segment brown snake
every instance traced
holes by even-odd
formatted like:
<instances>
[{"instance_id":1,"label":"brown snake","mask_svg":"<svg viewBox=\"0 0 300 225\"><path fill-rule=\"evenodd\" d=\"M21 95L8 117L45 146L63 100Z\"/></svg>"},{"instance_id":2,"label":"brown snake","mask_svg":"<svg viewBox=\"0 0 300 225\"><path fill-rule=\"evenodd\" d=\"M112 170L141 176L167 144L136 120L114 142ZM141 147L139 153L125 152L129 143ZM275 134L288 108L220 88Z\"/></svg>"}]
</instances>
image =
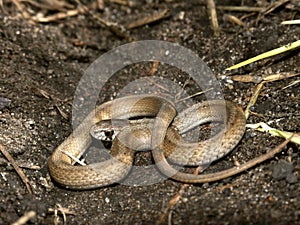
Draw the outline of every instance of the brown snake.
<instances>
[{"instance_id":1,"label":"brown snake","mask_svg":"<svg viewBox=\"0 0 300 225\"><path fill-rule=\"evenodd\" d=\"M50 158L48 164L50 173L53 179L60 184L68 188L75 189L88 189L105 186L119 181L125 177L129 172L133 163L135 151L143 149L151 149L155 163L159 170L164 174L176 180L184 182L195 183L208 182L220 179L225 176L220 171L220 176L212 177L208 175L195 175L179 172L172 167L166 159L180 165L207 165L225 155L233 149L238 143L244 134L246 121L242 109L233 103L229 101L214 100L196 104L176 116L176 110L172 103L163 98L152 95L137 95L120 98L105 103L99 106L84 119L84 120L62 144L58 146ZM91 142L90 128L95 124L104 120L137 118L135 117L154 117L149 122L126 126L117 136L113 142L111 152L111 158L105 161L84 166L73 165L74 163L69 155L80 158ZM207 140L194 143L189 143L181 139L180 134L198 125L209 122L214 122L217 121L224 121L226 129Z\"/></svg>"}]
</instances>

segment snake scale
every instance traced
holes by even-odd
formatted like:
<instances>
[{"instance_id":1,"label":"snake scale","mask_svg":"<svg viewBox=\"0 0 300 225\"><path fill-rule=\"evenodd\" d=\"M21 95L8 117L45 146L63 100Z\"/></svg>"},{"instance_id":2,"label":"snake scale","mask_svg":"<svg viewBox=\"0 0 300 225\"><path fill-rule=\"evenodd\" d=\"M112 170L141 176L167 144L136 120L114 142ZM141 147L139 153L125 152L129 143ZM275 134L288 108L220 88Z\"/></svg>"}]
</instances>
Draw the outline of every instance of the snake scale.
<instances>
[{"instance_id":1,"label":"snake scale","mask_svg":"<svg viewBox=\"0 0 300 225\"><path fill-rule=\"evenodd\" d=\"M207 165L229 153L238 143L244 134L246 121L242 109L232 102L228 101L214 100L198 103L178 114L173 104L164 98L153 95L134 95L116 99L105 103L95 108L71 134L70 136L57 147L48 161L48 165L50 174L54 180L63 186L73 189L90 189L109 185L117 182L123 179L129 172L134 161L134 155L136 151L146 149L151 149L154 161L157 167L162 173L171 178L182 182L195 183L208 182L219 179L217 176L213 178L208 175L196 175L179 172L170 165L169 161L181 165ZM152 117L144 123L130 124L124 127L113 141L110 153L112 157L104 161L84 166L75 165L70 155L76 158L80 158L90 144L92 140L90 133L90 129L93 125L102 121L117 119L141 118L142 117ZM209 122L218 122L224 120L224 129L209 139L203 141L191 143L185 141L181 138L181 134L199 125Z\"/></svg>"}]
</instances>

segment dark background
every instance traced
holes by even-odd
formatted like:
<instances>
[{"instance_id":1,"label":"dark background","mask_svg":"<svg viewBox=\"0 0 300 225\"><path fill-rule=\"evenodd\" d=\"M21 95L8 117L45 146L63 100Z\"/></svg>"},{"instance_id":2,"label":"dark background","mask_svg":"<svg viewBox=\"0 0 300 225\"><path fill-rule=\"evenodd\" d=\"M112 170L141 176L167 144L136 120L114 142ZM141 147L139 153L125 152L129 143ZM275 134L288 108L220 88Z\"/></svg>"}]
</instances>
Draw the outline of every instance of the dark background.
<instances>
[{"instance_id":1,"label":"dark background","mask_svg":"<svg viewBox=\"0 0 300 225\"><path fill-rule=\"evenodd\" d=\"M103 53L118 46L129 42L128 36L133 40L143 40L154 39L174 42L192 50L207 63L221 83L225 98L235 102L245 109L256 85L255 83L230 82L230 75L243 74L261 77L269 74L299 72L299 49L257 62L233 72L224 71L228 67L264 52L298 40L300 36L300 25L279 25L284 20L299 19L299 1L289 1L267 14L256 12L242 12L217 10L220 27L220 36L215 36L212 30L205 2L195 0L186 2L173 0L157 1L132 1L133 5L124 5L105 0L104 9L100 10L95 7L86 13L47 23L41 23L30 21L30 17L38 15L49 16L70 9L65 5L58 10L54 8L42 8L27 2L21 2L31 16L25 20L14 3L4 0L0 16L0 97L11 100L10 104L3 103L0 112L0 142L23 169L31 182L34 194L30 196L22 182L4 156L0 158L0 224L9 224L15 221L26 212L33 210L38 214L27 224L54 224L54 214L51 210L58 204L75 213L67 216L67 224L157 224L173 196L178 193L183 184L169 179L151 186L138 187L115 185L90 191L70 191L52 183L47 168L47 160L56 147L72 132L71 121L72 100L77 85L85 69ZM182 192L182 196L166 215L163 224L299 224L300 216L300 184L299 180L300 158L298 145L290 143L283 151L274 158L241 174L222 181L206 184L190 185ZM270 126L286 131L300 132L299 83L284 89L288 85L300 78L294 77L265 84L254 107L251 116L246 123L271 122ZM283 140L248 128L243 138L233 152L208 170L212 172L233 166L235 161L243 163L270 150L279 144ZM115 96L119 88L140 75L145 76L149 75L152 67L150 63L132 66L120 72L109 85L98 101L108 100ZM122 37L100 23L96 17L125 26L131 22L167 8L170 13L168 17L153 23L127 30L128 37ZM216 5L254 6L266 8L272 1L246 1L216 1ZM156 76L172 76L182 86L186 81L186 77L177 71L167 70L159 64ZM274 177L273 168L282 169L285 164L292 168L292 172L280 178ZM229 14L243 20L245 26L240 26L227 20ZM188 85L190 94L197 93L197 89ZM76 7L78 3L69 1L64 3ZM94 1L86 1L81 3L89 7ZM147 153L138 157L149 159L151 154ZM58 213L61 225L63 217Z\"/></svg>"}]
</instances>

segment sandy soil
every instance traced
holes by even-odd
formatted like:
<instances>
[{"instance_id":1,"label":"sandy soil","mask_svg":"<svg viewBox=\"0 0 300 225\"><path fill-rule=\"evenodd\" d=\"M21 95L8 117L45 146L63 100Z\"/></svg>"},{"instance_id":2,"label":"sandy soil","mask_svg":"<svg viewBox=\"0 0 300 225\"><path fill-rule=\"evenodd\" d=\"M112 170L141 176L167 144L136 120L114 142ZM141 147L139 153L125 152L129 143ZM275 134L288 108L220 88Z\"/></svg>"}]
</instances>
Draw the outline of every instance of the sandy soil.
<instances>
[{"instance_id":1,"label":"sandy soil","mask_svg":"<svg viewBox=\"0 0 300 225\"><path fill-rule=\"evenodd\" d=\"M133 187L118 184L89 191L74 191L65 189L52 181L47 168L47 160L56 147L72 132L71 120L72 104L76 88L83 73L94 60L109 50L130 41L118 35L102 25L89 14L82 14L49 23L31 23L21 17L14 4L5 1L0 16L0 107L0 142L22 168L30 181L34 194L30 194L13 168L4 157L0 157L0 224L10 224L31 210L36 212L36 216L30 220L27 224L55 224L55 214L52 209L58 209L58 203L66 212L67 224L253 224L300 224L300 158L299 145L290 143L276 157L241 174L221 181L207 184L190 185L182 192L182 196L166 215L165 220L159 220L170 201L179 191L183 184L169 179L153 185ZM256 12L241 12L217 10L221 31L217 38L212 31L205 4L195 0L186 2L176 1L150 1L137 1L134 6L129 6L106 2L104 11L92 10L91 14L99 14L103 19L125 25L158 11L168 8L170 16L151 24L129 30L128 35L134 40L163 40L177 43L191 50L206 62L220 82L224 97L235 102L245 109L257 84L232 81L230 75L243 74L260 77L270 74L299 72L300 53L299 49L261 61L232 72L224 71L229 66L264 52L298 40L300 32L300 26L284 26L279 24L284 20L299 18L299 2L289 1L263 17ZM300 98L299 83L286 87L300 78L298 76L278 81L266 83L260 94L247 123L270 122L271 127L293 132L300 132ZM228 156L213 165L206 172L210 172L232 167L235 161L243 163L272 149L284 140L248 128L242 140ZM108 83L98 102L114 98L119 89L140 76L148 76L153 65L149 63L143 63L123 69ZM177 69L159 65L155 75L161 77L167 77L177 82L181 87L187 81L187 77ZM24 3L32 14L40 12L52 15L58 10L50 11ZM244 17L245 27L239 26L227 20L229 14L238 18ZM137 163L151 163L151 155L147 153L140 155ZM217 5L240 5L240 1L217 1ZM192 85L187 85L188 94L193 94L200 90ZM256 1L246 0L243 5L258 6ZM62 212L58 211L59 224L63 224Z\"/></svg>"}]
</instances>

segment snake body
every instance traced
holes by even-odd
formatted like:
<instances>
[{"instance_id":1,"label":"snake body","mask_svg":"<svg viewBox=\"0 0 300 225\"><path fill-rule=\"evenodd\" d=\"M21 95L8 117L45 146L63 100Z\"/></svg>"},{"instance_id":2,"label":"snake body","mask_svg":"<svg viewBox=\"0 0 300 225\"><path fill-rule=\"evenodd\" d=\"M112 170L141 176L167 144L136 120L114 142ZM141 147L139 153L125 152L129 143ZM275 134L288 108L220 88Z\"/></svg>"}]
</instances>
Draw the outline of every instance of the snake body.
<instances>
[{"instance_id":1,"label":"snake body","mask_svg":"<svg viewBox=\"0 0 300 225\"><path fill-rule=\"evenodd\" d=\"M235 104L229 101L214 100L196 104L190 108L176 115L176 111L174 105L169 101L163 98L152 95L137 95L124 97L107 102L99 106L84 119L84 120L63 143L58 146L50 158L48 164L50 174L55 181L68 188L75 189L90 189L109 185L117 182L124 178L129 172L133 163L135 151L145 149L151 149L155 163L160 171L166 175L176 180L194 183L208 181L203 175L193 175L179 172L172 167L168 161L183 165L206 165L216 160L230 152L238 143L243 135L245 128L245 117L243 111ZM113 142L111 150L111 158L105 161L85 166L72 165L75 164L69 155L79 158L91 143L90 129L93 125L102 121L116 119L128 119L137 117L153 117L153 119L148 119L149 122L127 125L117 136ZM195 126L208 122L213 122L215 121L225 121L225 129L208 140L192 143L187 142L182 140L180 134L187 131Z\"/></svg>"}]
</instances>

